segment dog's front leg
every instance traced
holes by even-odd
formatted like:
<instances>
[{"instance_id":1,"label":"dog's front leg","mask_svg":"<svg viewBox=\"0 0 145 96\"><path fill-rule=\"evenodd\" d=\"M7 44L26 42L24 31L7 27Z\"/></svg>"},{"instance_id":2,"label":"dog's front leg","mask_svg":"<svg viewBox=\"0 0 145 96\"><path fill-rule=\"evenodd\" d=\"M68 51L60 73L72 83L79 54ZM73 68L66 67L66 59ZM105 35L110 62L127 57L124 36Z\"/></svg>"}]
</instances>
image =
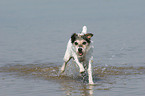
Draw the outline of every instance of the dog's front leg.
<instances>
[{"instance_id":1,"label":"dog's front leg","mask_svg":"<svg viewBox=\"0 0 145 96\"><path fill-rule=\"evenodd\" d=\"M88 71L87 69L89 78L89 84L94 84L92 76L92 67L91 69L92 65L91 64L92 60L89 60Z\"/></svg>"},{"instance_id":2,"label":"dog's front leg","mask_svg":"<svg viewBox=\"0 0 145 96\"><path fill-rule=\"evenodd\" d=\"M60 72L61 70L61 74L62 73L65 71L67 63L71 60L72 57L71 57L67 60L66 60L62 66Z\"/></svg>"},{"instance_id":3,"label":"dog's front leg","mask_svg":"<svg viewBox=\"0 0 145 96\"><path fill-rule=\"evenodd\" d=\"M80 69L80 73L83 73L85 70L82 63L79 62L78 58L75 58L75 61L78 65Z\"/></svg>"}]
</instances>

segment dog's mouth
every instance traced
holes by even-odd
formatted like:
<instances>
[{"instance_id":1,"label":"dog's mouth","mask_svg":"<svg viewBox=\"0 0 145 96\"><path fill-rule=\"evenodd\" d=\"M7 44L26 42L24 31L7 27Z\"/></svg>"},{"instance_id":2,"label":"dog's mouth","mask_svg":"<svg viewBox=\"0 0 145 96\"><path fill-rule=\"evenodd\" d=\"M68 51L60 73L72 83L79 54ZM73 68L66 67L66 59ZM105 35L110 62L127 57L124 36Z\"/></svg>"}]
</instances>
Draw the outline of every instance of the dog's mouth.
<instances>
[{"instance_id":1,"label":"dog's mouth","mask_svg":"<svg viewBox=\"0 0 145 96\"><path fill-rule=\"evenodd\" d=\"M79 56L82 56L83 54L83 49L82 48L78 48L78 52Z\"/></svg>"},{"instance_id":2,"label":"dog's mouth","mask_svg":"<svg viewBox=\"0 0 145 96\"><path fill-rule=\"evenodd\" d=\"M83 52L78 52L79 56L82 56L83 54Z\"/></svg>"}]
</instances>

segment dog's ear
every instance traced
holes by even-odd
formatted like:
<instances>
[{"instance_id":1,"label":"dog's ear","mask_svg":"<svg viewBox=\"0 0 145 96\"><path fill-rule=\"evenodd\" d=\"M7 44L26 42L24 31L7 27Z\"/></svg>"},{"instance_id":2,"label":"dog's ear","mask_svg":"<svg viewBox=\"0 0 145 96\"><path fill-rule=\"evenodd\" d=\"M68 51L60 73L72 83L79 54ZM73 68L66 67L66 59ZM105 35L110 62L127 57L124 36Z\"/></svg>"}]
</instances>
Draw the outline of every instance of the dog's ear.
<instances>
[{"instance_id":1,"label":"dog's ear","mask_svg":"<svg viewBox=\"0 0 145 96\"><path fill-rule=\"evenodd\" d=\"M88 33L84 35L89 39L94 35L92 33Z\"/></svg>"},{"instance_id":2,"label":"dog's ear","mask_svg":"<svg viewBox=\"0 0 145 96\"><path fill-rule=\"evenodd\" d=\"M71 37L71 41L73 44L76 39L77 35L76 33L75 33L74 34L73 33Z\"/></svg>"}]
</instances>

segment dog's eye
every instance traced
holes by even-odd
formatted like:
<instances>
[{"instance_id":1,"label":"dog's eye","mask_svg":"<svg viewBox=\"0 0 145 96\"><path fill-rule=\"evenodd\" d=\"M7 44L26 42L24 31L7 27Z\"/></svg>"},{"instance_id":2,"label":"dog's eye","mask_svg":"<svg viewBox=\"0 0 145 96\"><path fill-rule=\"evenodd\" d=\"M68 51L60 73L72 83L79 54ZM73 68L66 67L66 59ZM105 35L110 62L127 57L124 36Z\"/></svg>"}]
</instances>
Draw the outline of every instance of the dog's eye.
<instances>
[{"instance_id":1,"label":"dog's eye","mask_svg":"<svg viewBox=\"0 0 145 96\"><path fill-rule=\"evenodd\" d=\"M76 43L75 41L75 45L78 45L77 41Z\"/></svg>"},{"instance_id":2,"label":"dog's eye","mask_svg":"<svg viewBox=\"0 0 145 96\"><path fill-rule=\"evenodd\" d=\"M86 42L81 43L84 45L86 45Z\"/></svg>"}]
</instances>

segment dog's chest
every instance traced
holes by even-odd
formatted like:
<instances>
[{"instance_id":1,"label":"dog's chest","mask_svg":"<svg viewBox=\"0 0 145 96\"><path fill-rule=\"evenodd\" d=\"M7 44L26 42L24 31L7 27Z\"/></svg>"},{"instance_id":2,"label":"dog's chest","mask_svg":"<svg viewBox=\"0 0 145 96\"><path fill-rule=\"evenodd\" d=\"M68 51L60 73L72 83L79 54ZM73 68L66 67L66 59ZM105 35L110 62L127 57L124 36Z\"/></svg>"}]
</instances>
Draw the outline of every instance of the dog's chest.
<instances>
[{"instance_id":1,"label":"dog's chest","mask_svg":"<svg viewBox=\"0 0 145 96\"><path fill-rule=\"evenodd\" d=\"M84 57L80 57L79 60L80 62L84 62L86 59Z\"/></svg>"}]
</instances>

